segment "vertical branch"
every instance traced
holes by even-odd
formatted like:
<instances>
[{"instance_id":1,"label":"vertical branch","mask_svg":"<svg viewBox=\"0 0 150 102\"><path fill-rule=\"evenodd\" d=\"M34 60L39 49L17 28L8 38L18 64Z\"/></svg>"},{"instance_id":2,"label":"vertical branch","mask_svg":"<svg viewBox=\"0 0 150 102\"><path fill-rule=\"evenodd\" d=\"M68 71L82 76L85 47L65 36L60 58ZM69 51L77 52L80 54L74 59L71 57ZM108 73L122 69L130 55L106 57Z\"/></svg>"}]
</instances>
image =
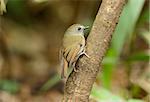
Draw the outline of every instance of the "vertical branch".
<instances>
[{"instance_id":1,"label":"vertical branch","mask_svg":"<svg viewBox=\"0 0 150 102\"><path fill-rule=\"evenodd\" d=\"M87 54L91 57L89 58L88 58L84 56L80 59L76 66L78 70L78 72L74 72L74 70L70 75L66 83L64 96L63 101L64 102L87 102L89 101L89 97L93 84L100 69L100 65L105 54L109 46L110 40L111 42L112 35L118 22L125 0L103 0L100 8L98 12L91 31L88 37L87 42L87 50L86 48Z\"/></svg>"}]
</instances>

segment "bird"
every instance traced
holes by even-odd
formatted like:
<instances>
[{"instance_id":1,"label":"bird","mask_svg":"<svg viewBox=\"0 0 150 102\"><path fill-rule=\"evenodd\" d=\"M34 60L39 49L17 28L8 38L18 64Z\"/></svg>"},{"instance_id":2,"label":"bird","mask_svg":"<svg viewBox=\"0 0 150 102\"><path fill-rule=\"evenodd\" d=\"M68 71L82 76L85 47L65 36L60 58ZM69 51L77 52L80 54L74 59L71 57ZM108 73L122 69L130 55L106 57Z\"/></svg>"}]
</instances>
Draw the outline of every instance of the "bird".
<instances>
[{"instance_id":1,"label":"bird","mask_svg":"<svg viewBox=\"0 0 150 102\"><path fill-rule=\"evenodd\" d=\"M72 25L65 31L62 42L62 46L60 52L60 57L62 70L61 73L61 78L66 78L67 72L70 67L74 69L75 73L77 71L75 67L77 61L81 55L84 55L89 58L88 54L84 51L86 51L85 48L85 39L84 34L85 30L89 28L89 26L84 26L80 24L74 24Z\"/></svg>"}]
</instances>

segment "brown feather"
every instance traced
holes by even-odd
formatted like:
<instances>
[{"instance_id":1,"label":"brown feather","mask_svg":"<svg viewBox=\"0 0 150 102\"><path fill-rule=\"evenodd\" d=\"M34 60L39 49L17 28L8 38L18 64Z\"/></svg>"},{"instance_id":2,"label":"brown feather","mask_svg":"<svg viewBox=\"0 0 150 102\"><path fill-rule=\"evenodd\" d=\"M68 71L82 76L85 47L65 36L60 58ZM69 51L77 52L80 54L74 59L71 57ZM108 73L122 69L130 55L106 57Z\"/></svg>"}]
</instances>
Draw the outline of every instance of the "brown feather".
<instances>
[{"instance_id":1,"label":"brown feather","mask_svg":"<svg viewBox=\"0 0 150 102\"><path fill-rule=\"evenodd\" d=\"M62 78L65 78L67 74L68 67L73 67L74 63L76 63L77 59L79 58L79 54L81 53L84 48L85 44L85 40L83 35L64 35L63 42L63 46L61 50L62 56L61 56L63 61L61 62L63 63L62 72L61 74Z\"/></svg>"}]
</instances>

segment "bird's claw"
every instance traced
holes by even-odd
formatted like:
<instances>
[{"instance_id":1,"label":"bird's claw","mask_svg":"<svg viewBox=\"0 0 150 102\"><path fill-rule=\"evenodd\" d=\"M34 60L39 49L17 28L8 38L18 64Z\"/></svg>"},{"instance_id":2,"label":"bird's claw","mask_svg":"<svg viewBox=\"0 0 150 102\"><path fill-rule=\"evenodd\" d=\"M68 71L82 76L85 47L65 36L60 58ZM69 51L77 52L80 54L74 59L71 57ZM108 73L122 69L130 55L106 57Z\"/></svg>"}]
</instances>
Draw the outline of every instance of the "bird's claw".
<instances>
[{"instance_id":1,"label":"bird's claw","mask_svg":"<svg viewBox=\"0 0 150 102\"><path fill-rule=\"evenodd\" d=\"M84 50L81 54L80 52L80 55L84 55L88 58L90 58L90 57Z\"/></svg>"},{"instance_id":2,"label":"bird's claw","mask_svg":"<svg viewBox=\"0 0 150 102\"><path fill-rule=\"evenodd\" d=\"M84 51L84 55L88 58L90 58L90 56L86 53Z\"/></svg>"}]
</instances>

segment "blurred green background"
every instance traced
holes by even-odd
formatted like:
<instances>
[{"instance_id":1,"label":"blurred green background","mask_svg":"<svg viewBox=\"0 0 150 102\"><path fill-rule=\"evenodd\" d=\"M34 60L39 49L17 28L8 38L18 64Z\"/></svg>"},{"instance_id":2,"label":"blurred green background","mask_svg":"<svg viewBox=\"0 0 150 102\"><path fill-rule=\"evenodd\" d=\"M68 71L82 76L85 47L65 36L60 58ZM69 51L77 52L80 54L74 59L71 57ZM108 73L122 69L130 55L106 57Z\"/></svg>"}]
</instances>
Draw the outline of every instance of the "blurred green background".
<instances>
[{"instance_id":1,"label":"blurred green background","mask_svg":"<svg viewBox=\"0 0 150 102\"><path fill-rule=\"evenodd\" d=\"M63 90L64 82L60 78L60 74L59 74L61 70L59 62L59 57L58 53L61 46L62 38L65 31L71 24L78 23L92 27L96 14L101 4L101 0L4 0L6 6L7 12L4 12L0 17L0 99L3 102L58 102L63 95ZM149 49L150 39L149 22L150 24L149 13L149 0L127 0L126 4L120 17L119 22L115 31L113 37L110 48L104 58L102 65L102 69L99 74L93 87L90 98L98 102L150 102L150 70L149 59L150 53ZM85 35L87 37L90 31Z\"/></svg>"}]
</instances>

